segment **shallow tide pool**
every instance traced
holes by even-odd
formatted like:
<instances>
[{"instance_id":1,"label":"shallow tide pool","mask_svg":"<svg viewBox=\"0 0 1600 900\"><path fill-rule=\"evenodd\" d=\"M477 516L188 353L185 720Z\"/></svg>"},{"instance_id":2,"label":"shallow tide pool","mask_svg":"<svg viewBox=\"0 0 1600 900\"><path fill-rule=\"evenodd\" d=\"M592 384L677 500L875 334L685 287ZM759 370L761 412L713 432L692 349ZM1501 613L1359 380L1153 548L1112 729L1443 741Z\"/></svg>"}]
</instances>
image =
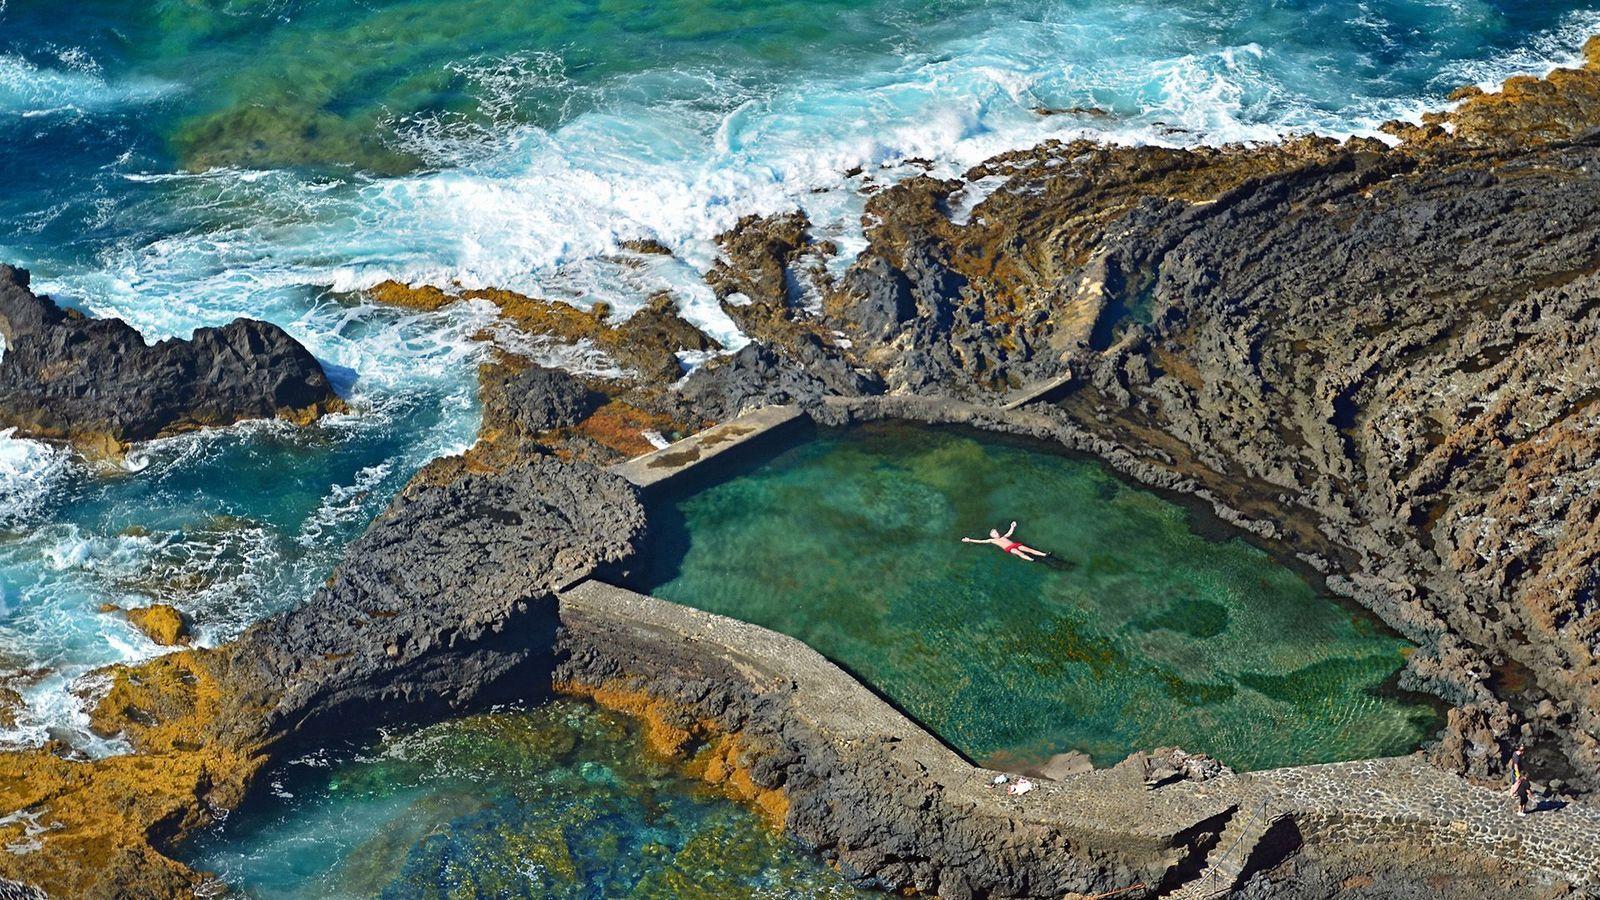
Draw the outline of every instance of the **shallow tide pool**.
<instances>
[{"instance_id":1,"label":"shallow tide pool","mask_svg":"<svg viewBox=\"0 0 1600 900\"><path fill-rule=\"evenodd\" d=\"M686 496L665 499L651 519L657 534L637 581L652 594L792 634L851 671L970 758L1003 767L1028 765L1065 750L1081 750L1105 766L1136 750L1175 745L1210 754L1242 770L1400 754L1413 750L1439 722L1429 701L1389 689L1409 647L1369 615L1336 602L1295 571L1245 541L1197 532L1198 513L1117 479L1100 465L993 438L903 424L880 424L821 434L743 474ZM1020 539L1053 555L1035 564L960 541L1016 520Z\"/></svg>"},{"instance_id":2,"label":"shallow tide pool","mask_svg":"<svg viewBox=\"0 0 1600 900\"><path fill-rule=\"evenodd\" d=\"M324 752L295 761L270 777L270 793L187 847L182 857L194 868L215 873L229 893L269 900L367 898L839 898L863 896L824 864L761 825L752 812L646 754L637 722L583 703L559 701L535 708L482 714L385 737L356 752Z\"/></svg>"}]
</instances>

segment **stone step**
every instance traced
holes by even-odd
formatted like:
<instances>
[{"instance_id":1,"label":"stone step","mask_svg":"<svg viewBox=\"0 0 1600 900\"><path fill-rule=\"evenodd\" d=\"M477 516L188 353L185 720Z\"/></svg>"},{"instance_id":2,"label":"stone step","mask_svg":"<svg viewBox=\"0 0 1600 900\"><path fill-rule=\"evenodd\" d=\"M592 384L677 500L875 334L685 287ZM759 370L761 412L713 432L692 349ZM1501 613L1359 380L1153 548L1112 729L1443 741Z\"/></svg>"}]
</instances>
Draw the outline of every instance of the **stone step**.
<instances>
[{"instance_id":1,"label":"stone step","mask_svg":"<svg viewBox=\"0 0 1600 900\"><path fill-rule=\"evenodd\" d=\"M1055 378L1033 384L1022 389L1008 399L1001 408L1008 411L1015 410L1054 393L1064 388L1071 383L1073 377L1070 370L1064 374Z\"/></svg>"},{"instance_id":2,"label":"stone step","mask_svg":"<svg viewBox=\"0 0 1600 900\"><path fill-rule=\"evenodd\" d=\"M1230 819L1207 856L1206 866L1197 877L1181 885L1165 896L1172 900L1209 900L1227 895L1237 886L1253 852L1270 829L1287 814L1270 810L1264 803L1241 809Z\"/></svg>"}]
</instances>

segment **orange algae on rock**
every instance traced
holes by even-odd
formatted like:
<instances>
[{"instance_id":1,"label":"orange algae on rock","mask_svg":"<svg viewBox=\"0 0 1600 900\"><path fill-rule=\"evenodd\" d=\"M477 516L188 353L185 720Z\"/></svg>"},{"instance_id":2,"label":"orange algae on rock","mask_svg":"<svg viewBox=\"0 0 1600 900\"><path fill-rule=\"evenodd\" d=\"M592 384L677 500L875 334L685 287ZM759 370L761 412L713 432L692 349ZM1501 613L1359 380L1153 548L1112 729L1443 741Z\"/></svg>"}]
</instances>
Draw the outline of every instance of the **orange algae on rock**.
<instances>
[{"instance_id":1,"label":"orange algae on rock","mask_svg":"<svg viewBox=\"0 0 1600 900\"><path fill-rule=\"evenodd\" d=\"M145 634L154 642L163 646L173 646L187 642L190 636L190 621L184 613L169 604L157 603L149 606L122 610L128 621Z\"/></svg>"},{"instance_id":2,"label":"orange algae on rock","mask_svg":"<svg viewBox=\"0 0 1600 900\"><path fill-rule=\"evenodd\" d=\"M495 306L505 320L526 334L547 336L569 345L587 340L648 381L670 383L683 374L676 353L680 351L707 351L721 349L719 344L681 317L670 294L656 294L645 306L623 321L614 322L610 305L599 301L586 310L563 302L531 297L516 292L492 288L449 292L434 286L409 286L387 280L367 290L368 296L381 303L426 311L437 310L456 302L482 300Z\"/></svg>"},{"instance_id":3,"label":"orange algae on rock","mask_svg":"<svg viewBox=\"0 0 1600 900\"><path fill-rule=\"evenodd\" d=\"M58 746L0 754L0 809L21 814L0 828L0 843L25 848L26 852L0 854L0 876L36 886L52 896L82 898L189 895L200 882L200 876L161 851L211 819L214 811L236 806L268 758L260 742L236 737L229 728L261 718L261 704L232 691L225 682L228 659L217 651L180 651L137 666L118 666L106 671L113 683L91 712L92 729L103 735L120 735L135 747L133 753L96 760L74 760L57 755Z\"/></svg>"},{"instance_id":4,"label":"orange algae on rock","mask_svg":"<svg viewBox=\"0 0 1600 900\"><path fill-rule=\"evenodd\" d=\"M1508 78L1497 90L1487 92L1475 86L1463 87L1449 97L1458 103L1455 109L1425 114L1420 125L1399 122L1387 123L1385 130L1403 139L1405 149L1428 151L1435 149L1470 148L1493 150L1516 150L1540 144L1576 139L1591 131L1600 120L1600 35L1589 37L1582 49L1583 62L1579 68L1557 68L1542 78L1525 75Z\"/></svg>"},{"instance_id":5,"label":"orange algae on rock","mask_svg":"<svg viewBox=\"0 0 1600 900\"><path fill-rule=\"evenodd\" d=\"M680 425L664 414L650 412L623 401L611 401L571 428L571 433L586 437L628 459L652 451L657 448L644 437L645 431L667 432L680 429Z\"/></svg>"},{"instance_id":6,"label":"orange algae on rock","mask_svg":"<svg viewBox=\"0 0 1600 900\"><path fill-rule=\"evenodd\" d=\"M757 783L752 776L751 765L762 754L744 735L723 730L717 723L704 719L695 719L687 709L620 682L592 685L561 681L553 687L556 693L587 699L601 706L635 717L643 723L646 746L652 752L681 764L685 773L719 789L728 796L749 803L769 826L782 831L788 818L790 800L784 787L766 787Z\"/></svg>"}]
</instances>

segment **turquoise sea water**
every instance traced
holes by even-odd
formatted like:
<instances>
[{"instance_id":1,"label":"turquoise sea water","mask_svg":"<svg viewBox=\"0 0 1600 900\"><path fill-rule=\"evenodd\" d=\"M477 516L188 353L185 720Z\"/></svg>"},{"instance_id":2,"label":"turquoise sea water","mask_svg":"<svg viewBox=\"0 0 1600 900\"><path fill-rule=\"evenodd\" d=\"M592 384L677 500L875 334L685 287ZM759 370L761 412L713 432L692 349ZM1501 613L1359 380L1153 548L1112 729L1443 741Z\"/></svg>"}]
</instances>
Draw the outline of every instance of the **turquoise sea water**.
<instances>
[{"instance_id":1,"label":"turquoise sea water","mask_svg":"<svg viewBox=\"0 0 1600 900\"><path fill-rule=\"evenodd\" d=\"M301 601L325 577L345 544L421 463L470 442L476 421L473 376L484 309L415 316L375 308L350 292L387 277L516 288L585 304L602 299L626 312L660 289L672 289L690 317L733 345L739 340L700 280L714 234L743 214L804 206L847 253L859 244L860 187L910 171L913 156L951 172L999 150L1067 134L1176 143L1267 138L1295 128L1351 133L1438 102L1455 84L1549 68L1600 26L1594 0L1361 0L668 0L139 0L10 0L0 5L0 259L32 269L36 286L95 314L121 316L156 339L249 314L282 324L330 366L354 412L304 432L257 425L152 445L125 472L95 473L47 446L0 436L0 675L28 704L1 742L38 743L51 731L93 750L72 685L92 667L159 651L99 605L170 600L195 615L204 643L225 639L258 617ZM617 260L619 240L653 236L678 250L678 259ZM1038 108L1103 107L1111 116L1037 115Z\"/></svg>"},{"instance_id":2,"label":"turquoise sea water","mask_svg":"<svg viewBox=\"0 0 1600 900\"><path fill-rule=\"evenodd\" d=\"M636 722L580 703L556 702L537 709L487 714L389 735L370 746L304 757L269 775L270 793L219 828L192 841L181 856L197 869L214 873L230 894L270 900L321 900L524 897L545 900L692 900L812 898L830 900L869 896L758 822L754 813L646 755Z\"/></svg>"},{"instance_id":3,"label":"turquoise sea water","mask_svg":"<svg viewBox=\"0 0 1600 900\"><path fill-rule=\"evenodd\" d=\"M745 474L663 504L652 516L653 540L637 578L655 595L792 634L856 674L967 756L1003 769L1042 761L1057 753L1076 749L1109 766L1136 750L1172 746L1213 754L1241 771L1409 753L1441 723L1431 703L1387 690L1408 646L1366 614L1338 605L1297 574L1241 540L1203 537L1183 507L1114 479L1102 466L990 438L900 424L879 424L824 433ZM1018 538L1052 557L1031 563L957 539L1005 529L1019 520Z\"/></svg>"}]
</instances>

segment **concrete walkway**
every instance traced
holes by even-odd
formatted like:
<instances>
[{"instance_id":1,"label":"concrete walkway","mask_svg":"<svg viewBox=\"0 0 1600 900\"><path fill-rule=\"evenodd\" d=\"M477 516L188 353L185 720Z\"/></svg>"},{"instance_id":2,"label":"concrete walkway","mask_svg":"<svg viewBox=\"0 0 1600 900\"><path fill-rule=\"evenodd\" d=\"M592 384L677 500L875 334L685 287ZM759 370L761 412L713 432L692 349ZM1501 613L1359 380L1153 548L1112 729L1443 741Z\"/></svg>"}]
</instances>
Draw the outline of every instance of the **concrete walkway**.
<instances>
[{"instance_id":1,"label":"concrete walkway","mask_svg":"<svg viewBox=\"0 0 1600 900\"><path fill-rule=\"evenodd\" d=\"M692 469L699 464L749 443L775 430L800 420L805 414L798 406L772 406L758 409L704 430L659 450L628 460L613 467L612 471L641 488L650 488L663 484Z\"/></svg>"},{"instance_id":2,"label":"concrete walkway","mask_svg":"<svg viewBox=\"0 0 1600 900\"><path fill-rule=\"evenodd\" d=\"M758 694L787 696L791 712L844 744L892 739L896 757L942 784L945 796L977 815L1062 827L1088 843L1102 846L1168 840L1175 833L1227 815L1226 824L1198 874L1175 888L1168 896L1197 899L1227 893L1259 861L1251 857L1274 825L1288 819L1308 842L1381 846L1394 843L1415 850L1493 857L1582 886L1600 889L1600 805L1576 803L1519 817L1503 791L1479 787L1432 766L1418 755L1264 771L1146 789L1137 766L1100 769L1043 782L1026 798L1010 798L989 786L995 772L968 763L943 743L802 642L771 630L590 580L559 594L562 620L576 627L580 621L608 621L731 664Z\"/></svg>"},{"instance_id":3,"label":"concrete walkway","mask_svg":"<svg viewBox=\"0 0 1600 900\"><path fill-rule=\"evenodd\" d=\"M1073 380L1072 372L1068 372L1056 378L1036 383L1008 396L1007 400L1000 408L1007 411L1015 410L1034 402L1054 395L1068 386Z\"/></svg>"}]
</instances>

